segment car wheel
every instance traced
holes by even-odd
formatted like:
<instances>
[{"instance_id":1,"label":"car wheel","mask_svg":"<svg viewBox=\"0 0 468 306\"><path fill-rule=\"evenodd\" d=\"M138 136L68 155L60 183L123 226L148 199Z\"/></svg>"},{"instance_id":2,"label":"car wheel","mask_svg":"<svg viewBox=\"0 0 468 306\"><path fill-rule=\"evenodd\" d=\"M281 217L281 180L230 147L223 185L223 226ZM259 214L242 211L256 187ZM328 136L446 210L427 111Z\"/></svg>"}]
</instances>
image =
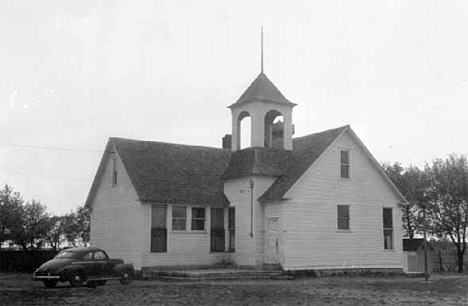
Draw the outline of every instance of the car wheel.
<instances>
[{"instance_id":1,"label":"car wheel","mask_svg":"<svg viewBox=\"0 0 468 306\"><path fill-rule=\"evenodd\" d=\"M87 286L93 288L97 287L98 283L97 285L97 281L88 281L87 284Z\"/></svg>"},{"instance_id":2,"label":"car wheel","mask_svg":"<svg viewBox=\"0 0 468 306\"><path fill-rule=\"evenodd\" d=\"M45 280L43 281L45 286L45 287L49 288L53 288L57 285L58 281L56 280Z\"/></svg>"},{"instance_id":3,"label":"car wheel","mask_svg":"<svg viewBox=\"0 0 468 306\"><path fill-rule=\"evenodd\" d=\"M125 270L122 275L120 281L121 284L128 285L132 280L133 273L129 270Z\"/></svg>"},{"instance_id":4,"label":"car wheel","mask_svg":"<svg viewBox=\"0 0 468 306\"><path fill-rule=\"evenodd\" d=\"M105 280L97 280L96 282L98 286L102 286L106 284L107 281Z\"/></svg>"},{"instance_id":5,"label":"car wheel","mask_svg":"<svg viewBox=\"0 0 468 306\"><path fill-rule=\"evenodd\" d=\"M72 287L79 287L83 285L84 281L84 275L81 273L77 273L72 275L69 281Z\"/></svg>"}]
</instances>

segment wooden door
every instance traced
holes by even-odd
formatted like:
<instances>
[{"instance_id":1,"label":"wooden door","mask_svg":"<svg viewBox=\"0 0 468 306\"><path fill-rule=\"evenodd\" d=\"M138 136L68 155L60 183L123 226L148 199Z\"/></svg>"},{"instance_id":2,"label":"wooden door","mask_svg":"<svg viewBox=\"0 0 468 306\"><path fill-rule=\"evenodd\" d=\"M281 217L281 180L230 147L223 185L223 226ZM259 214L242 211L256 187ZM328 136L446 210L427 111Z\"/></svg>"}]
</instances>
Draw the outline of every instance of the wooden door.
<instances>
[{"instance_id":1,"label":"wooden door","mask_svg":"<svg viewBox=\"0 0 468 306\"><path fill-rule=\"evenodd\" d=\"M267 220L266 241L265 264L274 264L278 263L279 248L278 233L278 218L269 218Z\"/></svg>"}]
</instances>

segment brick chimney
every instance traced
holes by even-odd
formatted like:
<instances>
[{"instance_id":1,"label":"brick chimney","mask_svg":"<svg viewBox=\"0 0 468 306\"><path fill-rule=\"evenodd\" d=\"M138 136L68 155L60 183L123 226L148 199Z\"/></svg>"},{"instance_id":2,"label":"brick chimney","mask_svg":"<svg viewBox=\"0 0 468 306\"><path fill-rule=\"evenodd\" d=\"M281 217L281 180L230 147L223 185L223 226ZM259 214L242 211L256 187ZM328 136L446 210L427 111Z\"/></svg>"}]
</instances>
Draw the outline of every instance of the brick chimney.
<instances>
[{"instance_id":1,"label":"brick chimney","mask_svg":"<svg viewBox=\"0 0 468 306\"><path fill-rule=\"evenodd\" d=\"M232 141L232 135L230 134L226 134L222 139L222 148L225 149L231 149Z\"/></svg>"}]
</instances>

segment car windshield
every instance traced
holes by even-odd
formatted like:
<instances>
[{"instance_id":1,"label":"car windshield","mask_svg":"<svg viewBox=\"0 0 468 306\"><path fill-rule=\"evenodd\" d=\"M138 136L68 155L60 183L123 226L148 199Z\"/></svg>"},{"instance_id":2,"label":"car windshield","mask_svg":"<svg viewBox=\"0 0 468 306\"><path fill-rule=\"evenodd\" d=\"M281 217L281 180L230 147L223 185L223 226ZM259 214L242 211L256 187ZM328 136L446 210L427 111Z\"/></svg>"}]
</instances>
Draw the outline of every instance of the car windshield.
<instances>
[{"instance_id":1,"label":"car windshield","mask_svg":"<svg viewBox=\"0 0 468 306\"><path fill-rule=\"evenodd\" d=\"M64 259L73 258L71 257L75 254L73 252L69 252L65 251L66 252L61 252L55 256L55 259Z\"/></svg>"}]
</instances>

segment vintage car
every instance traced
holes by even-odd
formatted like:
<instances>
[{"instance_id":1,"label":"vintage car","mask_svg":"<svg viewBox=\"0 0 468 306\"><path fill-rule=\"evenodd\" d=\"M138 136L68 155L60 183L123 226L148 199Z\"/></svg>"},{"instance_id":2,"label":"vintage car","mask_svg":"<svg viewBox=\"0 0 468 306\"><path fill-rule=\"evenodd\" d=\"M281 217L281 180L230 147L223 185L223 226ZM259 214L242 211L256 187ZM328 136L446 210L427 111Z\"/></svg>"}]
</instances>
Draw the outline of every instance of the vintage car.
<instances>
[{"instance_id":1,"label":"vintage car","mask_svg":"<svg viewBox=\"0 0 468 306\"><path fill-rule=\"evenodd\" d=\"M133 278L134 272L134 268L132 264L124 264L123 259L110 259L104 250L94 247L79 247L64 250L60 252L52 259L41 265L33 274L32 279L38 281L43 281L45 286L49 288L55 287L58 282L70 282L71 286L78 287L86 283L89 286L93 286L104 285L107 280L118 280L123 284L129 284Z\"/></svg>"}]
</instances>

